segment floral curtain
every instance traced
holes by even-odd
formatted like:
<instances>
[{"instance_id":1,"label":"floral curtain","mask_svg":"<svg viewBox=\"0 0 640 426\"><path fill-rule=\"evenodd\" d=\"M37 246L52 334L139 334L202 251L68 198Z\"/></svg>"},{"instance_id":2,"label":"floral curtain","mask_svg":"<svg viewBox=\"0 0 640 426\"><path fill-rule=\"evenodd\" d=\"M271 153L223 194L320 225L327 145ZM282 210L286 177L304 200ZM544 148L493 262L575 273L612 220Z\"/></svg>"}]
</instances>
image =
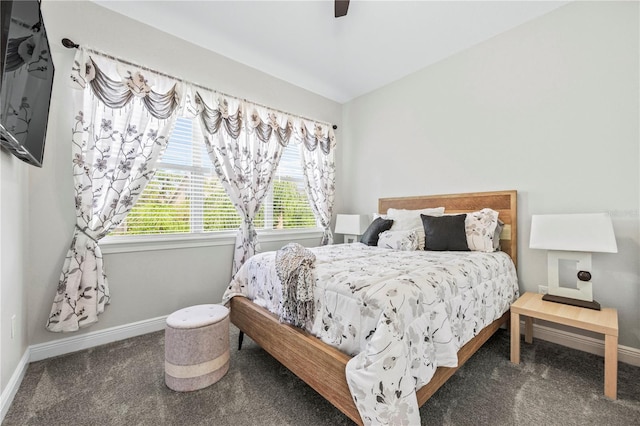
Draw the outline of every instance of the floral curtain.
<instances>
[{"instance_id":1,"label":"floral curtain","mask_svg":"<svg viewBox=\"0 0 640 426\"><path fill-rule=\"evenodd\" d=\"M309 198L311 207L317 220L323 228L323 233L321 245L333 244L333 235L330 228L330 224L333 212L335 188L335 136L332 128L316 123L309 124L301 120L296 127L296 137L300 140L306 191ZM314 129L311 133L308 128Z\"/></svg>"},{"instance_id":2,"label":"floral curtain","mask_svg":"<svg viewBox=\"0 0 640 426\"><path fill-rule=\"evenodd\" d=\"M75 58L71 76L74 93L75 116L72 128L72 149L75 192L76 223L70 248L66 257L51 311L46 327L50 332L73 331L97 321L97 316L104 311L104 306L109 303L110 297L99 241L122 222L154 174L154 166L165 148L174 123L179 102L178 89L175 81L152 73L128 68L122 64L100 56L91 56L85 49L79 49Z\"/></svg>"},{"instance_id":3,"label":"floral curtain","mask_svg":"<svg viewBox=\"0 0 640 426\"><path fill-rule=\"evenodd\" d=\"M292 132L292 125L288 117L250 103L228 98L212 92L193 91L187 95L187 107L191 112L199 115L209 155L219 178L242 220L236 238L232 274L235 274L245 261L260 249L254 221L262 203L269 190L284 148L289 142Z\"/></svg>"}]
</instances>

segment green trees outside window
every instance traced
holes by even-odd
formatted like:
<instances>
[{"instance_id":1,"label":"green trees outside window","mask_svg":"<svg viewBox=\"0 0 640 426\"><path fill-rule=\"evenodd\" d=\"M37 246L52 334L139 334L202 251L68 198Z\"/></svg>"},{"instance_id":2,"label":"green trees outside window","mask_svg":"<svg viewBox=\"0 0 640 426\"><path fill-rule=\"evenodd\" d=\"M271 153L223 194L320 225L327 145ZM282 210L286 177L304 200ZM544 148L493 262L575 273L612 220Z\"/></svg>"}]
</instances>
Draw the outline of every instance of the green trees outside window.
<instances>
[{"instance_id":1,"label":"green trees outside window","mask_svg":"<svg viewBox=\"0 0 640 426\"><path fill-rule=\"evenodd\" d=\"M159 170L125 220L111 235L130 235L173 234L197 232L211 232L237 229L240 225L240 217L217 178L205 177L204 184L194 188L190 183L189 173L170 172L163 170ZM295 182L290 180L278 179L273 182L272 197L267 197L256 218L255 225L257 229L294 229L316 227L316 221L303 188ZM269 216L273 219L265 221L265 211L270 211ZM193 209L196 204L201 204L201 209ZM200 198L204 198L201 203L193 202ZM197 196L198 191L203 195Z\"/></svg>"}]
</instances>

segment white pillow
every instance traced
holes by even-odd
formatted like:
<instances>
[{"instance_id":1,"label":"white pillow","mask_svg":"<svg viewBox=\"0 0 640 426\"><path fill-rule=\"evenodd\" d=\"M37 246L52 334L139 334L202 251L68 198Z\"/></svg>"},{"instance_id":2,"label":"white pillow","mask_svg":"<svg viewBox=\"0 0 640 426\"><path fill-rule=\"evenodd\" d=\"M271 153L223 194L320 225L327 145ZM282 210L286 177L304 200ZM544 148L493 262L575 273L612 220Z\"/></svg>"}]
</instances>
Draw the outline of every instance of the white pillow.
<instances>
[{"instance_id":1,"label":"white pillow","mask_svg":"<svg viewBox=\"0 0 640 426\"><path fill-rule=\"evenodd\" d=\"M415 251L418 246L418 236L416 230L402 231L389 231L385 231L379 234L378 247L406 251Z\"/></svg>"},{"instance_id":2,"label":"white pillow","mask_svg":"<svg viewBox=\"0 0 640 426\"><path fill-rule=\"evenodd\" d=\"M488 208L479 211L467 213L465 224L465 229L469 250L473 251L490 252L495 251L499 242L493 241L496 237L496 230L498 226L498 212Z\"/></svg>"},{"instance_id":3,"label":"white pillow","mask_svg":"<svg viewBox=\"0 0 640 426\"><path fill-rule=\"evenodd\" d=\"M422 214L432 216L443 216L445 209L444 207L438 207L436 208L428 208L417 210L396 209L392 208L388 209L386 217L395 221L389 231L399 231L416 230L418 237L418 250L424 250L425 244L425 238L424 227L420 215Z\"/></svg>"}]
</instances>

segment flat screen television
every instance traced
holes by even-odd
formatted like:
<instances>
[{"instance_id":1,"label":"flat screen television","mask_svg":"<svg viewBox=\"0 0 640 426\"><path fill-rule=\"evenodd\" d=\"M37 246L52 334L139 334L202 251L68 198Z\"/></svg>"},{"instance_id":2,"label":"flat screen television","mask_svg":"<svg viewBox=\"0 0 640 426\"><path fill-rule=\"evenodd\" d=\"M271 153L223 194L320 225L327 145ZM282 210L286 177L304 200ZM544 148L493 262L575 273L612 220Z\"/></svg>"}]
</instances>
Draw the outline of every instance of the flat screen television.
<instances>
[{"instance_id":1,"label":"flat screen television","mask_svg":"<svg viewBox=\"0 0 640 426\"><path fill-rule=\"evenodd\" d=\"M38 0L1 0L0 5L1 24L0 41L0 144L21 160L38 167L42 167L51 93L54 73L54 67Z\"/></svg>"}]
</instances>

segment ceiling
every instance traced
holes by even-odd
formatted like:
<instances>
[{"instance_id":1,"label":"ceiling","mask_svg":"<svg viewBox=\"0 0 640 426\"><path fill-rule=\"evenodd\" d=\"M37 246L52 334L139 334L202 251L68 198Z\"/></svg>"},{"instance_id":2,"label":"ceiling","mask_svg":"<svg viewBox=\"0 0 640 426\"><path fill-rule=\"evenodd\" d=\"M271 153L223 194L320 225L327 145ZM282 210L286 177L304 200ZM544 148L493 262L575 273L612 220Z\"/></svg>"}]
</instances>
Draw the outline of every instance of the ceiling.
<instances>
[{"instance_id":1,"label":"ceiling","mask_svg":"<svg viewBox=\"0 0 640 426\"><path fill-rule=\"evenodd\" d=\"M569 1L389 1L351 0L347 16L334 19L333 0L307 1L149 1L93 0L98 4L271 75L338 102L343 103L387 84L564 5Z\"/></svg>"}]
</instances>

